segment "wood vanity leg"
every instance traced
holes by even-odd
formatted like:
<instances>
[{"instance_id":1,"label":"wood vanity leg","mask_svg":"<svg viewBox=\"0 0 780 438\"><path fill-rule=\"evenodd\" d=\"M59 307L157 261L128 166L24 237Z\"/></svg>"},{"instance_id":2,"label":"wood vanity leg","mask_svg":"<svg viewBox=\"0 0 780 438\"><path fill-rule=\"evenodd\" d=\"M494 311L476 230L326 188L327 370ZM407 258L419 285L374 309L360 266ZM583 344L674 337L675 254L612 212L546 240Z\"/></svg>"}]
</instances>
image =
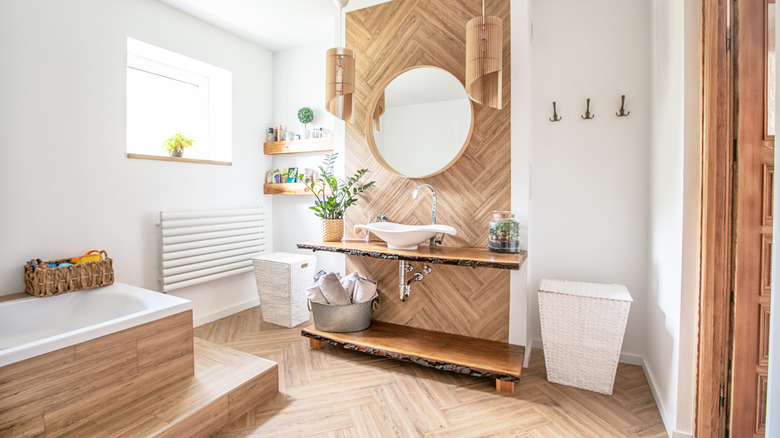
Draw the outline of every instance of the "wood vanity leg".
<instances>
[{"instance_id":1,"label":"wood vanity leg","mask_svg":"<svg viewBox=\"0 0 780 438\"><path fill-rule=\"evenodd\" d=\"M514 386L515 386L514 382L508 381L504 381L496 379L496 390L500 392L505 392L511 394L514 392Z\"/></svg>"},{"instance_id":2,"label":"wood vanity leg","mask_svg":"<svg viewBox=\"0 0 780 438\"><path fill-rule=\"evenodd\" d=\"M323 348L323 341L312 338L309 338L309 345L311 349L316 349L318 350Z\"/></svg>"}]
</instances>

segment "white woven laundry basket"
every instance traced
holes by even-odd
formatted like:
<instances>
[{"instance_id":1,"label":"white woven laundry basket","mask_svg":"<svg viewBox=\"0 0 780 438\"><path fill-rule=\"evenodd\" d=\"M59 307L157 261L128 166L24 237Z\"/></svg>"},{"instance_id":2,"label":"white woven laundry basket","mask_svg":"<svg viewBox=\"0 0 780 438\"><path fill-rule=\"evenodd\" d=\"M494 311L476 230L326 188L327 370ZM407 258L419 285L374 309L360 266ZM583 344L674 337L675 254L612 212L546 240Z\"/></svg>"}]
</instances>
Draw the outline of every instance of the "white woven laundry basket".
<instances>
[{"instance_id":1,"label":"white woven laundry basket","mask_svg":"<svg viewBox=\"0 0 780 438\"><path fill-rule=\"evenodd\" d=\"M614 284L599 284L543 279L539 289L539 304L543 343L548 381L605 394L612 394L615 375L632 298L625 286Z\"/></svg>"},{"instance_id":2,"label":"white woven laundry basket","mask_svg":"<svg viewBox=\"0 0 780 438\"><path fill-rule=\"evenodd\" d=\"M262 315L265 322L291 328L309 320L309 313L306 302L306 288L312 284L316 265L316 257L312 255L293 254L277 252L252 258L257 284L257 288L261 304Z\"/></svg>"}]
</instances>

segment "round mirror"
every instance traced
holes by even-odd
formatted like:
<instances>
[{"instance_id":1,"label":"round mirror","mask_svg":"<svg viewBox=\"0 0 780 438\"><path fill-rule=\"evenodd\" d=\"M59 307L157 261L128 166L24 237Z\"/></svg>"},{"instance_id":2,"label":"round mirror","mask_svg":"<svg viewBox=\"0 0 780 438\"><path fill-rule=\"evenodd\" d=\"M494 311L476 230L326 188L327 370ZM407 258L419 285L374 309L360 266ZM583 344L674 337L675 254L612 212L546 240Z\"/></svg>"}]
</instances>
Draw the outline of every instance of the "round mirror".
<instances>
[{"instance_id":1,"label":"round mirror","mask_svg":"<svg viewBox=\"0 0 780 438\"><path fill-rule=\"evenodd\" d=\"M471 137L473 126L472 105L466 94L463 84L449 72L435 67L415 67L404 71L392 79L370 102L366 127L366 137L369 148L375 159L385 168L399 175L411 178L420 178L435 175L450 167L462 154Z\"/></svg>"}]
</instances>

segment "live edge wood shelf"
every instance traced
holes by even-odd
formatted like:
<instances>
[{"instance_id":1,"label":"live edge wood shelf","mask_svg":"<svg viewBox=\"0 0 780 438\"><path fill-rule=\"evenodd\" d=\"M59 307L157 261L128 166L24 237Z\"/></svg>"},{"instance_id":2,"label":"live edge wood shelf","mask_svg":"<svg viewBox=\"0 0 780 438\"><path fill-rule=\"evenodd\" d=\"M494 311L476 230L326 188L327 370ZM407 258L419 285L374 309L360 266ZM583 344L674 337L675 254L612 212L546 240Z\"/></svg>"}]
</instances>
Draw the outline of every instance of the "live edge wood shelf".
<instances>
[{"instance_id":1,"label":"live edge wood shelf","mask_svg":"<svg viewBox=\"0 0 780 438\"><path fill-rule=\"evenodd\" d=\"M333 151L333 136L328 137L296 140L268 142L264 143L264 154L268 155L283 154L312 153L310 152L328 152Z\"/></svg>"},{"instance_id":2,"label":"live edge wood shelf","mask_svg":"<svg viewBox=\"0 0 780 438\"><path fill-rule=\"evenodd\" d=\"M310 348L319 349L326 343L349 349L392 358L438 369L477 376L495 378L497 391L512 393L521 375L525 348L517 345L439 332L373 320L370 327L364 331L348 333L334 333L324 332L311 328L302 330L302 336L309 338ZM395 260L402 260L472 267L519 270L528 253L512 254L492 253L482 248L448 247L443 246L432 248L426 245L420 245L417 250L391 250L382 242L366 242L362 240L347 240L340 242L306 242L297 244L298 248L342 253L350 255Z\"/></svg>"},{"instance_id":3,"label":"live edge wood shelf","mask_svg":"<svg viewBox=\"0 0 780 438\"><path fill-rule=\"evenodd\" d=\"M391 358L441 370L496 379L496 390L513 393L515 382L519 381L522 370L524 347L511 344L432 331L373 320L369 328L360 332L344 333L334 333L324 332L311 328L302 330L302 336L308 337L311 348L320 349L325 342L348 349Z\"/></svg>"},{"instance_id":4,"label":"live edge wood shelf","mask_svg":"<svg viewBox=\"0 0 780 438\"><path fill-rule=\"evenodd\" d=\"M431 247L427 245L420 245L417 250L400 250L388 249L386 243L372 241L367 243L363 240L345 240L340 242L322 242L318 241L298 243L297 247L301 249L310 249L316 251L328 251L352 255L394 260L401 260L473 267L486 267L498 269L504 269L519 270L527 255L526 251L522 251L518 254L506 254L489 252L487 248L459 247L449 247L445 246Z\"/></svg>"}]
</instances>

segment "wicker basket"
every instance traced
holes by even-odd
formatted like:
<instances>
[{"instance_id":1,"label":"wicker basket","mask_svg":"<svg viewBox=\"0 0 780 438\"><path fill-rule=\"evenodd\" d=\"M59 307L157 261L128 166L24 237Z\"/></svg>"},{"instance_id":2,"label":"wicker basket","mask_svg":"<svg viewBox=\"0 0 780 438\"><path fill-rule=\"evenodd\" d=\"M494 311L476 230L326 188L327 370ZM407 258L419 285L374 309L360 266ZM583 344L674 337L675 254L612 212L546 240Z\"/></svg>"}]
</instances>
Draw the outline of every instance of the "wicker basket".
<instances>
[{"instance_id":1,"label":"wicker basket","mask_svg":"<svg viewBox=\"0 0 780 438\"><path fill-rule=\"evenodd\" d=\"M46 268L38 268L36 259L28 262L24 269L25 293L39 297L47 297L80 290L94 288L114 284L114 273L111 259L105 251L99 251L103 258L97 261L75 264L69 266ZM72 259L63 259L42 263L49 263L57 265L64 263L70 263Z\"/></svg>"},{"instance_id":2,"label":"wicker basket","mask_svg":"<svg viewBox=\"0 0 780 438\"><path fill-rule=\"evenodd\" d=\"M625 286L614 284L599 284L543 279L539 288L539 307L544 351L548 381L605 394L611 394L632 298Z\"/></svg>"},{"instance_id":3,"label":"wicker basket","mask_svg":"<svg viewBox=\"0 0 780 438\"><path fill-rule=\"evenodd\" d=\"M343 219L321 219L321 237L322 241L327 242L332 242L341 241L343 237L344 228Z\"/></svg>"},{"instance_id":4,"label":"wicker basket","mask_svg":"<svg viewBox=\"0 0 780 438\"><path fill-rule=\"evenodd\" d=\"M278 252L252 258L261 305L263 321L284 327L291 328L309 320L309 315L306 305L306 288L311 282L316 266L316 257L312 255L293 254Z\"/></svg>"}]
</instances>

